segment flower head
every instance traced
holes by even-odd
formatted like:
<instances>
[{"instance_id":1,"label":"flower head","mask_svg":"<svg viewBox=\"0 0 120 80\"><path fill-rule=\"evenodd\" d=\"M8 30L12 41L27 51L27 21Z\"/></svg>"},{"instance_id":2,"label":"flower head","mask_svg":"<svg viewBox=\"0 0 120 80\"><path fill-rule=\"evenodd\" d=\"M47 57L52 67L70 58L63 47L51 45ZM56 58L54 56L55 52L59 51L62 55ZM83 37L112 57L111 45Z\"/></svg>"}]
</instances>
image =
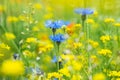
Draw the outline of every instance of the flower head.
<instances>
[{"instance_id":1,"label":"flower head","mask_svg":"<svg viewBox=\"0 0 120 80\"><path fill-rule=\"evenodd\" d=\"M14 60L16 61L12 60L7 60L2 63L1 71L4 73L2 74L15 76L22 75L24 72L24 66L23 62L19 60Z\"/></svg>"},{"instance_id":2,"label":"flower head","mask_svg":"<svg viewBox=\"0 0 120 80\"><path fill-rule=\"evenodd\" d=\"M58 34L50 36L50 39L55 42L61 42L65 40L65 39L64 35L60 34Z\"/></svg>"},{"instance_id":3,"label":"flower head","mask_svg":"<svg viewBox=\"0 0 120 80\"><path fill-rule=\"evenodd\" d=\"M65 23L61 20L53 21L49 20L45 22L45 26L53 29L53 28L56 29L61 28L64 24Z\"/></svg>"},{"instance_id":4,"label":"flower head","mask_svg":"<svg viewBox=\"0 0 120 80\"><path fill-rule=\"evenodd\" d=\"M64 25L68 25L70 23L68 21L58 20L54 21L50 20L48 20L45 22L45 26L49 28L56 29L60 28Z\"/></svg>"},{"instance_id":5,"label":"flower head","mask_svg":"<svg viewBox=\"0 0 120 80\"><path fill-rule=\"evenodd\" d=\"M74 10L75 12L75 13L84 15L89 14L93 14L94 11L90 9L86 8L78 8Z\"/></svg>"}]
</instances>

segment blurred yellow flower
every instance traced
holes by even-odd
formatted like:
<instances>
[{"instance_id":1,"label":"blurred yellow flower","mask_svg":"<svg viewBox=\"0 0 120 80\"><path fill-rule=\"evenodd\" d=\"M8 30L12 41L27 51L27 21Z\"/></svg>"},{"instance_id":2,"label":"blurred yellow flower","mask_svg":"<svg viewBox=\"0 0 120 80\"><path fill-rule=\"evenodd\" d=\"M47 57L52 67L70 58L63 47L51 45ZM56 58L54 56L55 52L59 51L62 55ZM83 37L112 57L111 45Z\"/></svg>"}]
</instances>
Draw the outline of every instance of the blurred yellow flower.
<instances>
[{"instance_id":1,"label":"blurred yellow flower","mask_svg":"<svg viewBox=\"0 0 120 80\"><path fill-rule=\"evenodd\" d=\"M105 75L102 73L98 73L94 75L93 76L93 80L106 80Z\"/></svg>"},{"instance_id":2,"label":"blurred yellow flower","mask_svg":"<svg viewBox=\"0 0 120 80\"><path fill-rule=\"evenodd\" d=\"M73 43L73 47L75 48L79 48L83 46L83 44L79 42L77 43Z\"/></svg>"},{"instance_id":3,"label":"blurred yellow flower","mask_svg":"<svg viewBox=\"0 0 120 80\"><path fill-rule=\"evenodd\" d=\"M108 41L110 41L111 37L108 35L104 35L106 36L102 36L101 35L100 40L104 43Z\"/></svg>"},{"instance_id":4,"label":"blurred yellow flower","mask_svg":"<svg viewBox=\"0 0 120 80\"><path fill-rule=\"evenodd\" d=\"M17 22L19 19L17 17L13 16L8 16L7 18L7 22Z\"/></svg>"},{"instance_id":5,"label":"blurred yellow flower","mask_svg":"<svg viewBox=\"0 0 120 80\"><path fill-rule=\"evenodd\" d=\"M94 24L95 23L93 19L88 19L85 21L89 24Z\"/></svg>"},{"instance_id":6,"label":"blurred yellow flower","mask_svg":"<svg viewBox=\"0 0 120 80\"><path fill-rule=\"evenodd\" d=\"M5 49L10 50L10 47L7 45L3 43L1 43L0 46L0 48L4 48Z\"/></svg>"},{"instance_id":7,"label":"blurred yellow flower","mask_svg":"<svg viewBox=\"0 0 120 80\"><path fill-rule=\"evenodd\" d=\"M26 39L26 42L29 43L35 43L37 41L36 38L32 37L30 37Z\"/></svg>"},{"instance_id":8,"label":"blurred yellow flower","mask_svg":"<svg viewBox=\"0 0 120 80\"><path fill-rule=\"evenodd\" d=\"M60 69L58 72L68 77L70 77L70 73L67 67L63 67L65 68Z\"/></svg>"},{"instance_id":9,"label":"blurred yellow flower","mask_svg":"<svg viewBox=\"0 0 120 80\"><path fill-rule=\"evenodd\" d=\"M97 53L102 55L111 57L112 51L108 49L102 49L98 51L99 52Z\"/></svg>"},{"instance_id":10,"label":"blurred yellow flower","mask_svg":"<svg viewBox=\"0 0 120 80\"><path fill-rule=\"evenodd\" d=\"M71 64L73 68L73 70L78 71L80 71L81 70L83 65L78 61L72 61L72 64Z\"/></svg>"},{"instance_id":11,"label":"blurred yellow flower","mask_svg":"<svg viewBox=\"0 0 120 80\"><path fill-rule=\"evenodd\" d=\"M5 9L3 5L0 5L0 12L6 11L5 10Z\"/></svg>"},{"instance_id":12,"label":"blurred yellow flower","mask_svg":"<svg viewBox=\"0 0 120 80\"><path fill-rule=\"evenodd\" d=\"M53 10L54 9L50 6L47 6L46 9L48 12L52 12Z\"/></svg>"},{"instance_id":13,"label":"blurred yellow flower","mask_svg":"<svg viewBox=\"0 0 120 80\"><path fill-rule=\"evenodd\" d=\"M108 76L119 77L120 77L120 71L110 71L108 75Z\"/></svg>"},{"instance_id":14,"label":"blurred yellow flower","mask_svg":"<svg viewBox=\"0 0 120 80\"><path fill-rule=\"evenodd\" d=\"M42 5L41 7L41 4L37 3L33 5L33 8L37 9L41 9Z\"/></svg>"},{"instance_id":15,"label":"blurred yellow flower","mask_svg":"<svg viewBox=\"0 0 120 80\"><path fill-rule=\"evenodd\" d=\"M56 72L51 72L53 73L48 73L48 77L49 79L54 78L58 78L59 80L62 76L63 75Z\"/></svg>"},{"instance_id":16,"label":"blurred yellow flower","mask_svg":"<svg viewBox=\"0 0 120 80\"><path fill-rule=\"evenodd\" d=\"M92 46L93 47L95 48L99 46L99 43L95 41L91 40L88 40L88 41Z\"/></svg>"},{"instance_id":17,"label":"blurred yellow flower","mask_svg":"<svg viewBox=\"0 0 120 80\"><path fill-rule=\"evenodd\" d=\"M97 64L98 64L98 59L96 55L91 55L90 57L92 61L92 63Z\"/></svg>"},{"instance_id":18,"label":"blurred yellow flower","mask_svg":"<svg viewBox=\"0 0 120 80\"><path fill-rule=\"evenodd\" d=\"M116 80L120 80L120 78L116 78Z\"/></svg>"},{"instance_id":19,"label":"blurred yellow flower","mask_svg":"<svg viewBox=\"0 0 120 80\"><path fill-rule=\"evenodd\" d=\"M35 26L32 28L32 31L39 31L39 27Z\"/></svg>"},{"instance_id":20,"label":"blurred yellow flower","mask_svg":"<svg viewBox=\"0 0 120 80\"><path fill-rule=\"evenodd\" d=\"M16 76L24 74L24 65L22 61L16 60L6 60L2 63L1 70L4 75Z\"/></svg>"},{"instance_id":21,"label":"blurred yellow flower","mask_svg":"<svg viewBox=\"0 0 120 80\"><path fill-rule=\"evenodd\" d=\"M116 21L112 18L105 18L104 21L106 23L112 23Z\"/></svg>"},{"instance_id":22,"label":"blurred yellow flower","mask_svg":"<svg viewBox=\"0 0 120 80\"><path fill-rule=\"evenodd\" d=\"M42 42L38 44L38 52L41 53L45 52L50 50L54 47L53 44L52 44L48 42L42 43Z\"/></svg>"},{"instance_id":23,"label":"blurred yellow flower","mask_svg":"<svg viewBox=\"0 0 120 80\"><path fill-rule=\"evenodd\" d=\"M93 14L96 18L98 16L98 12L96 11L95 10Z\"/></svg>"},{"instance_id":24,"label":"blurred yellow flower","mask_svg":"<svg viewBox=\"0 0 120 80\"><path fill-rule=\"evenodd\" d=\"M48 13L44 15L44 18L47 19L51 19L53 17L53 13Z\"/></svg>"},{"instance_id":25,"label":"blurred yellow flower","mask_svg":"<svg viewBox=\"0 0 120 80\"><path fill-rule=\"evenodd\" d=\"M76 74L72 76L71 80L81 80L82 79L81 75L77 74Z\"/></svg>"},{"instance_id":26,"label":"blurred yellow flower","mask_svg":"<svg viewBox=\"0 0 120 80\"><path fill-rule=\"evenodd\" d=\"M5 36L8 40L12 40L16 38L14 34L9 32L7 32L6 31Z\"/></svg>"},{"instance_id":27,"label":"blurred yellow flower","mask_svg":"<svg viewBox=\"0 0 120 80\"><path fill-rule=\"evenodd\" d=\"M24 50L23 53L23 55L28 57L32 57L34 55L28 50Z\"/></svg>"},{"instance_id":28,"label":"blurred yellow flower","mask_svg":"<svg viewBox=\"0 0 120 80\"><path fill-rule=\"evenodd\" d=\"M80 24L75 24L74 26L77 28L81 28L83 26Z\"/></svg>"},{"instance_id":29,"label":"blurred yellow flower","mask_svg":"<svg viewBox=\"0 0 120 80\"><path fill-rule=\"evenodd\" d=\"M120 23L115 23L114 26L119 27L120 27Z\"/></svg>"}]
</instances>

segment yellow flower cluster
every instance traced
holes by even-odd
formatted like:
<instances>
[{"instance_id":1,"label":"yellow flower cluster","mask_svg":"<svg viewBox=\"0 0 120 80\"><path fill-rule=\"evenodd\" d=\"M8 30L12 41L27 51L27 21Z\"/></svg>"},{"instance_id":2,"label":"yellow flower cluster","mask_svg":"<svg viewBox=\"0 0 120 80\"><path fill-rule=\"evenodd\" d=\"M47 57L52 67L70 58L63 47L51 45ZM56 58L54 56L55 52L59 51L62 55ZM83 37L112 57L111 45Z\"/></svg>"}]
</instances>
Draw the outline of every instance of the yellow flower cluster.
<instances>
[{"instance_id":1,"label":"yellow flower cluster","mask_svg":"<svg viewBox=\"0 0 120 80\"><path fill-rule=\"evenodd\" d=\"M92 46L93 47L95 48L99 46L99 43L95 41L91 40L88 40L88 41Z\"/></svg>"},{"instance_id":2,"label":"yellow flower cluster","mask_svg":"<svg viewBox=\"0 0 120 80\"><path fill-rule=\"evenodd\" d=\"M14 34L9 32L7 32L6 31L5 36L8 40L12 40L16 38Z\"/></svg>"},{"instance_id":3,"label":"yellow flower cluster","mask_svg":"<svg viewBox=\"0 0 120 80\"><path fill-rule=\"evenodd\" d=\"M5 10L5 9L3 5L0 5L0 12L6 11Z\"/></svg>"},{"instance_id":4,"label":"yellow flower cluster","mask_svg":"<svg viewBox=\"0 0 120 80\"><path fill-rule=\"evenodd\" d=\"M37 3L35 3L34 5L33 3L33 8L40 10L42 8L41 4Z\"/></svg>"},{"instance_id":5,"label":"yellow flower cluster","mask_svg":"<svg viewBox=\"0 0 120 80\"><path fill-rule=\"evenodd\" d=\"M8 16L7 18L7 22L17 22L19 19L17 17L13 16Z\"/></svg>"},{"instance_id":6,"label":"yellow flower cluster","mask_svg":"<svg viewBox=\"0 0 120 80\"><path fill-rule=\"evenodd\" d=\"M111 37L108 35L104 35L106 36L101 36L100 39L103 43L107 43L105 42L110 41Z\"/></svg>"},{"instance_id":7,"label":"yellow flower cluster","mask_svg":"<svg viewBox=\"0 0 120 80\"><path fill-rule=\"evenodd\" d=\"M63 55L65 54L61 55L61 57L62 59L67 61L72 60L74 59L74 55L69 54L67 55Z\"/></svg>"},{"instance_id":8,"label":"yellow flower cluster","mask_svg":"<svg viewBox=\"0 0 120 80\"><path fill-rule=\"evenodd\" d=\"M7 60L3 62L1 67L1 71L4 75L17 76L24 74L24 65L22 61L17 60L13 61L15 60Z\"/></svg>"},{"instance_id":9,"label":"yellow flower cluster","mask_svg":"<svg viewBox=\"0 0 120 80\"><path fill-rule=\"evenodd\" d=\"M112 23L116 21L112 18L107 18L103 20L105 21L103 22L108 23Z\"/></svg>"},{"instance_id":10,"label":"yellow flower cluster","mask_svg":"<svg viewBox=\"0 0 120 80\"><path fill-rule=\"evenodd\" d=\"M88 19L85 21L89 24L94 24L95 23L93 19Z\"/></svg>"},{"instance_id":11,"label":"yellow flower cluster","mask_svg":"<svg viewBox=\"0 0 120 80\"><path fill-rule=\"evenodd\" d=\"M50 80L52 78L56 78L60 79L62 76L63 75L56 72L51 72L53 73L48 73L48 79Z\"/></svg>"},{"instance_id":12,"label":"yellow flower cluster","mask_svg":"<svg viewBox=\"0 0 120 80\"><path fill-rule=\"evenodd\" d=\"M32 37L30 37L26 39L26 42L29 43L35 43L36 42L36 38Z\"/></svg>"},{"instance_id":13,"label":"yellow flower cluster","mask_svg":"<svg viewBox=\"0 0 120 80\"><path fill-rule=\"evenodd\" d=\"M75 48L79 48L83 46L83 44L79 42L77 43L73 43L73 47Z\"/></svg>"},{"instance_id":14,"label":"yellow flower cluster","mask_svg":"<svg viewBox=\"0 0 120 80\"><path fill-rule=\"evenodd\" d=\"M23 53L24 56L27 57L34 57L34 54L28 50L24 50Z\"/></svg>"},{"instance_id":15,"label":"yellow flower cluster","mask_svg":"<svg viewBox=\"0 0 120 80\"><path fill-rule=\"evenodd\" d=\"M45 43L41 43L38 45L38 49L39 53L42 53L50 50L54 47L53 44L49 43L51 42L47 42Z\"/></svg>"},{"instance_id":16,"label":"yellow flower cluster","mask_svg":"<svg viewBox=\"0 0 120 80\"><path fill-rule=\"evenodd\" d=\"M97 64L98 63L98 59L96 55L91 55L90 57L92 61L92 63Z\"/></svg>"},{"instance_id":17,"label":"yellow flower cluster","mask_svg":"<svg viewBox=\"0 0 120 80\"><path fill-rule=\"evenodd\" d=\"M58 72L65 76L70 77L70 73L67 67L63 67L65 68L60 69Z\"/></svg>"},{"instance_id":18,"label":"yellow flower cluster","mask_svg":"<svg viewBox=\"0 0 120 80\"><path fill-rule=\"evenodd\" d=\"M98 73L94 75L93 76L93 80L106 80L106 78L104 74L102 73Z\"/></svg>"},{"instance_id":19,"label":"yellow flower cluster","mask_svg":"<svg viewBox=\"0 0 120 80\"><path fill-rule=\"evenodd\" d=\"M0 48L1 48L5 49L10 50L10 47L7 45L3 43L0 44Z\"/></svg>"},{"instance_id":20,"label":"yellow flower cluster","mask_svg":"<svg viewBox=\"0 0 120 80\"><path fill-rule=\"evenodd\" d=\"M102 55L111 57L112 52L110 51L112 50L106 49L102 49L98 51L99 52L97 53Z\"/></svg>"},{"instance_id":21,"label":"yellow flower cluster","mask_svg":"<svg viewBox=\"0 0 120 80\"><path fill-rule=\"evenodd\" d=\"M83 26L80 24L75 24L75 26L74 24L75 28L81 28Z\"/></svg>"},{"instance_id":22,"label":"yellow flower cluster","mask_svg":"<svg viewBox=\"0 0 120 80\"><path fill-rule=\"evenodd\" d=\"M82 80L82 79L81 75L77 74L75 75L73 75L71 79L72 80Z\"/></svg>"},{"instance_id":23,"label":"yellow flower cluster","mask_svg":"<svg viewBox=\"0 0 120 80\"><path fill-rule=\"evenodd\" d=\"M110 71L108 75L111 76L115 76L113 77L117 76L115 77L120 77L120 71Z\"/></svg>"},{"instance_id":24,"label":"yellow flower cluster","mask_svg":"<svg viewBox=\"0 0 120 80\"><path fill-rule=\"evenodd\" d=\"M114 26L119 27L120 27L120 23L115 23Z\"/></svg>"}]
</instances>

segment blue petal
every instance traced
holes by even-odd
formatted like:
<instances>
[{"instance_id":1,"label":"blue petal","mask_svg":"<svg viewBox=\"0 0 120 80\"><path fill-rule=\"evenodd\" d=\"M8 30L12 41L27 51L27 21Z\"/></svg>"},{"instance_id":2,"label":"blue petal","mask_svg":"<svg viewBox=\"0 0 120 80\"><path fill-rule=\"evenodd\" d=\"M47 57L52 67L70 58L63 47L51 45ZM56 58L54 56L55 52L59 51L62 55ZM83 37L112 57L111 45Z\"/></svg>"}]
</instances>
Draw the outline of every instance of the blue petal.
<instances>
[{"instance_id":1,"label":"blue petal","mask_svg":"<svg viewBox=\"0 0 120 80\"><path fill-rule=\"evenodd\" d=\"M51 27L51 26L53 22L51 20L47 20L45 23L46 28L47 27Z\"/></svg>"},{"instance_id":2,"label":"blue petal","mask_svg":"<svg viewBox=\"0 0 120 80\"><path fill-rule=\"evenodd\" d=\"M58 61L56 56L54 56L52 60L53 64L54 63Z\"/></svg>"}]
</instances>

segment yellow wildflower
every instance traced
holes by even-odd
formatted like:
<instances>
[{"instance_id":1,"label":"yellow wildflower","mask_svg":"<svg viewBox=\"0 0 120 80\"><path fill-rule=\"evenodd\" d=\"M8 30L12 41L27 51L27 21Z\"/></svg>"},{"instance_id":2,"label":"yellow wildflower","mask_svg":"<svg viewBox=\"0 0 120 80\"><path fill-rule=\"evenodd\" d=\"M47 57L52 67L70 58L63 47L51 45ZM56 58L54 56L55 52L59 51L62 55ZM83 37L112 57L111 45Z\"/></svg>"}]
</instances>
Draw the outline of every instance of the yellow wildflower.
<instances>
[{"instance_id":1,"label":"yellow wildflower","mask_svg":"<svg viewBox=\"0 0 120 80\"><path fill-rule=\"evenodd\" d=\"M93 55L91 55L91 57L92 63L97 64L98 63L98 59L97 56Z\"/></svg>"},{"instance_id":2,"label":"yellow wildflower","mask_svg":"<svg viewBox=\"0 0 120 80\"><path fill-rule=\"evenodd\" d=\"M41 9L42 5L41 7L41 4L37 3L32 6L36 9Z\"/></svg>"},{"instance_id":3,"label":"yellow wildflower","mask_svg":"<svg viewBox=\"0 0 120 80\"><path fill-rule=\"evenodd\" d=\"M32 28L32 31L39 31L39 27L35 26Z\"/></svg>"},{"instance_id":4,"label":"yellow wildflower","mask_svg":"<svg viewBox=\"0 0 120 80\"><path fill-rule=\"evenodd\" d=\"M102 36L101 35L100 40L104 43L108 41L110 41L111 37L108 35L104 35L106 36Z\"/></svg>"},{"instance_id":5,"label":"yellow wildflower","mask_svg":"<svg viewBox=\"0 0 120 80\"><path fill-rule=\"evenodd\" d=\"M120 80L120 78L116 78L116 80Z\"/></svg>"},{"instance_id":6,"label":"yellow wildflower","mask_svg":"<svg viewBox=\"0 0 120 80\"><path fill-rule=\"evenodd\" d=\"M102 55L111 57L112 52L108 49L102 49L98 51L99 52L97 53Z\"/></svg>"},{"instance_id":7,"label":"yellow wildflower","mask_svg":"<svg viewBox=\"0 0 120 80\"><path fill-rule=\"evenodd\" d=\"M32 53L28 50L24 50L23 53L24 56L32 57Z\"/></svg>"},{"instance_id":8,"label":"yellow wildflower","mask_svg":"<svg viewBox=\"0 0 120 80\"><path fill-rule=\"evenodd\" d=\"M93 47L95 48L99 46L99 43L95 41L91 40L88 41L92 46Z\"/></svg>"},{"instance_id":9,"label":"yellow wildflower","mask_svg":"<svg viewBox=\"0 0 120 80\"><path fill-rule=\"evenodd\" d=\"M15 60L7 60L3 62L2 65L1 70L4 75L10 75L15 76L22 75L24 72L24 65L22 61L17 60L13 61Z\"/></svg>"},{"instance_id":10,"label":"yellow wildflower","mask_svg":"<svg viewBox=\"0 0 120 80\"><path fill-rule=\"evenodd\" d=\"M82 67L82 64L78 61L72 61L72 64L73 70L78 71L80 71Z\"/></svg>"},{"instance_id":11,"label":"yellow wildflower","mask_svg":"<svg viewBox=\"0 0 120 80\"><path fill-rule=\"evenodd\" d=\"M102 73L98 73L94 75L93 76L93 80L106 80L105 75Z\"/></svg>"},{"instance_id":12,"label":"yellow wildflower","mask_svg":"<svg viewBox=\"0 0 120 80\"><path fill-rule=\"evenodd\" d=\"M14 34L9 32L7 32L6 34L5 32L5 36L8 40L12 40L16 38Z\"/></svg>"},{"instance_id":13,"label":"yellow wildflower","mask_svg":"<svg viewBox=\"0 0 120 80\"><path fill-rule=\"evenodd\" d=\"M1 45L0 43L0 48L3 48L9 50L11 48L9 46L3 43Z\"/></svg>"},{"instance_id":14,"label":"yellow wildflower","mask_svg":"<svg viewBox=\"0 0 120 80\"><path fill-rule=\"evenodd\" d=\"M115 23L114 26L119 27L120 27L120 23Z\"/></svg>"},{"instance_id":15,"label":"yellow wildflower","mask_svg":"<svg viewBox=\"0 0 120 80\"><path fill-rule=\"evenodd\" d=\"M53 17L53 13L48 13L44 15L44 18L47 19L51 19Z\"/></svg>"},{"instance_id":16,"label":"yellow wildflower","mask_svg":"<svg viewBox=\"0 0 120 80\"><path fill-rule=\"evenodd\" d=\"M81 80L82 79L81 75L80 75L76 74L78 75L73 75L71 79L72 80Z\"/></svg>"},{"instance_id":17,"label":"yellow wildflower","mask_svg":"<svg viewBox=\"0 0 120 80\"><path fill-rule=\"evenodd\" d=\"M74 55L69 54L67 55L63 55L65 54L61 55L62 59L67 60L65 61L73 60L74 59Z\"/></svg>"},{"instance_id":18,"label":"yellow wildflower","mask_svg":"<svg viewBox=\"0 0 120 80\"><path fill-rule=\"evenodd\" d=\"M80 43L73 43L74 48L79 48L83 46L83 44L79 42Z\"/></svg>"},{"instance_id":19,"label":"yellow wildflower","mask_svg":"<svg viewBox=\"0 0 120 80\"><path fill-rule=\"evenodd\" d=\"M30 37L26 39L26 42L29 43L35 43L36 42L36 38L32 37Z\"/></svg>"},{"instance_id":20,"label":"yellow wildflower","mask_svg":"<svg viewBox=\"0 0 120 80\"><path fill-rule=\"evenodd\" d=\"M53 8L49 6L47 6L46 9L48 12L52 12L53 10Z\"/></svg>"},{"instance_id":21,"label":"yellow wildflower","mask_svg":"<svg viewBox=\"0 0 120 80\"><path fill-rule=\"evenodd\" d=\"M53 44L52 44L49 42L41 43L43 42L39 43L38 48L39 53L45 52L50 50L54 47Z\"/></svg>"},{"instance_id":22,"label":"yellow wildflower","mask_svg":"<svg viewBox=\"0 0 120 80\"><path fill-rule=\"evenodd\" d=\"M62 76L62 75L56 72L52 72L54 73L48 73L48 77L49 79L54 78L58 78L59 80Z\"/></svg>"},{"instance_id":23,"label":"yellow wildflower","mask_svg":"<svg viewBox=\"0 0 120 80\"><path fill-rule=\"evenodd\" d=\"M108 75L110 76L119 77L120 77L120 71L110 71Z\"/></svg>"},{"instance_id":24,"label":"yellow wildflower","mask_svg":"<svg viewBox=\"0 0 120 80\"><path fill-rule=\"evenodd\" d=\"M96 18L98 16L98 12L96 11L95 10L93 14Z\"/></svg>"},{"instance_id":25,"label":"yellow wildflower","mask_svg":"<svg viewBox=\"0 0 120 80\"><path fill-rule=\"evenodd\" d=\"M80 24L75 24L74 26L77 28L81 28L83 26Z\"/></svg>"},{"instance_id":26,"label":"yellow wildflower","mask_svg":"<svg viewBox=\"0 0 120 80\"><path fill-rule=\"evenodd\" d=\"M0 5L0 12L6 11L5 10L4 6Z\"/></svg>"},{"instance_id":27,"label":"yellow wildflower","mask_svg":"<svg viewBox=\"0 0 120 80\"><path fill-rule=\"evenodd\" d=\"M68 69L68 68L65 67L61 69L60 68L59 72L64 75L68 77L70 77L70 73Z\"/></svg>"},{"instance_id":28,"label":"yellow wildflower","mask_svg":"<svg viewBox=\"0 0 120 80\"><path fill-rule=\"evenodd\" d=\"M7 19L8 22L17 22L18 20L18 18L14 16L8 16Z\"/></svg>"},{"instance_id":29,"label":"yellow wildflower","mask_svg":"<svg viewBox=\"0 0 120 80\"><path fill-rule=\"evenodd\" d=\"M86 22L90 24L94 24L95 23L93 19L87 19Z\"/></svg>"},{"instance_id":30,"label":"yellow wildflower","mask_svg":"<svg viewBox=\"0 0 120 80\"><path fill-rule=\"evenodd\" d=\"M112 23L116 21L112 18L107 18L103 20L105 21L103 22L108 23Z\"/></svg>"}]
</instances>

